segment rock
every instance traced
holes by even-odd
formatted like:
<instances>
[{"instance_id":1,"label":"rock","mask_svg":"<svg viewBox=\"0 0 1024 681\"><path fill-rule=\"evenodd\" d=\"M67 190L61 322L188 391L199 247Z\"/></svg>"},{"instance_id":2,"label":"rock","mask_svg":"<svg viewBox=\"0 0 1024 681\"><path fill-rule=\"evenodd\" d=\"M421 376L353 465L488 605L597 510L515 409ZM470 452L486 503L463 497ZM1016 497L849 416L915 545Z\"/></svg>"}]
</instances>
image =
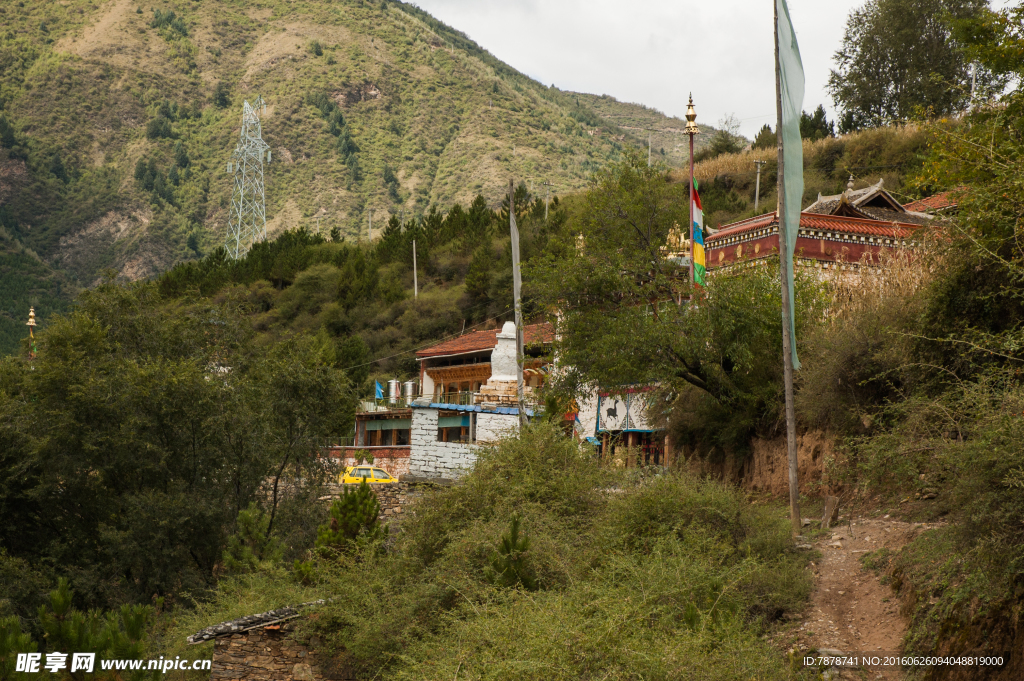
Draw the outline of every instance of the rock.
<instances>
[{"instance_id":1,"label":"rock","mask_svg":"<svg viewBox=\"0 0 1024 681\"><path fill-rule=\"evenodd\" d=\"M834 541L828 544L829 549L830 548L843 549L843 544L839 541Z\"/></svg>"},{"instance_id":2,"label":"rock","mask_svg":"<svg viewBox=\"0 0 1024 681\"><path fill-rule=\"evenodd\" d=\"M801 544L796 544L796 549L801 550L809 550L813 549L813 545L805 543L799 543Z\"/></svg>"},{"instance_id":3,"label":"rock","mask_svg":"<svg viewBox=\"0 0 1024 681\"><path fill-rule=\"evenodd\" d=\"M315 677L313 673L311 665L303 663L299 663L294 665L292 669L292 675L295 681L315 681Z\"/></svg>"}]
</instances>

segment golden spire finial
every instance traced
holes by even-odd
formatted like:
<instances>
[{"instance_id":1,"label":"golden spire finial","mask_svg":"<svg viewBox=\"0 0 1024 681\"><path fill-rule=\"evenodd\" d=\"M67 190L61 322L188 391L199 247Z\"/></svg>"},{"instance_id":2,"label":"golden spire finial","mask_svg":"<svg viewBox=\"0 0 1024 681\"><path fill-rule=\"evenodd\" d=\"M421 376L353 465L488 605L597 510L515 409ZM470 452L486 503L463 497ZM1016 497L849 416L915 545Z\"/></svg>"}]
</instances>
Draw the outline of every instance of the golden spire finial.
<instances>
[{"instance_id":1,"label":"golden spire finial","mask_svg":"<svg viewBox=\"0 0 1024 681\"><path fill-rule=\"evenodd\" d=\"M699 134L699 130L695 122L696 116L692 98L692 93L690 93L687 109L685 116L687 123L684 129L684 133L690 135Z\"/></svg>"},{"instance_id":2,"label":"golden spire finial","mask_svg":"<svg viewBox=\"0 0 1024 681\"><path fill-rule=\"evenodd\" d=\"M26 324L27 326L32 327L36 326L36 323L34 310L34 306L30 308L29 320ZM30 331L31 333L31 328Z\"/></svg>"}]
</instances>

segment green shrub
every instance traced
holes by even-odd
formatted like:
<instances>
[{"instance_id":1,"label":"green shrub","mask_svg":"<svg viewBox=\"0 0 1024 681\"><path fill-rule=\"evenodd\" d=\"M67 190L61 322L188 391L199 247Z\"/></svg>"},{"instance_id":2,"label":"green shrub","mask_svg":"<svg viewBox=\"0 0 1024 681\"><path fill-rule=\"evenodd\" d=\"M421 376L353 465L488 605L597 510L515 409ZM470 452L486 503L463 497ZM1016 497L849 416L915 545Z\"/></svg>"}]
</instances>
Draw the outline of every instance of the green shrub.
<instances>
[{"instance_id":1,"label":"green shrub","mask_svg":"<svg viewBox=\"0 0 1024 681\"><path fill-rule=\"evenodd\" d=\"M329 523L319 526L316 547L322 555L329 556L350 550L358 541L367 543L382 540L387 536L387 528L378 521L380 507L375 495L365 478L354 491L343 486L343 493L331 506Z\"/></svg>"},{"instance_id":2,"label":"green shrub","mask_svg":"<svg viewBox=\"0 0 1024 681\"><path fill-rule=\"evenodd\" d=\"M386 554L358 549L352 557L323 566L312 580L321 580L338 595L308 625L322 636L356 678L402 679L455 677L508 679L538 676L557 679L605 678L690 678L699 672L713 679L792 678L782 655L760 638L766 622L803 603L811 586L802 556L793 550L787 523L775 510L753 510L728 486L677 476L665 476L638 484L612 471L602 470L588 453L550 424L533 424L519 437L481 451L475 467L457 484L424 493Z\"/></svg>"},{"instance_id":3,"label":"green shrub","mask_svg":"<svg viewBox=\"0 0 1024 681\"><path fill-rule=\"evenodd\" d=\"M284 551L279 539L270 533L270 518L255 501L239 513L236 521L237 531L229 537L223 556L224 565L230 572L245 572L255 570L262 561L277 562L283 558Z\"/></svg>"}]
</instances>

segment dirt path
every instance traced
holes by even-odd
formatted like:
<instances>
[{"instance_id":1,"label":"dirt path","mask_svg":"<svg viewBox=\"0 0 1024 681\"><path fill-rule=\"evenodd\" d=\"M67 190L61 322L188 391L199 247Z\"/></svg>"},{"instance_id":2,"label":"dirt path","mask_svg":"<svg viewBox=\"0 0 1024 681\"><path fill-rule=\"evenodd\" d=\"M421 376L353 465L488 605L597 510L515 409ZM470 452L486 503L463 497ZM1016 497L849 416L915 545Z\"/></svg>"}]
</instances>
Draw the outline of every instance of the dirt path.
<instances>
[{"instance_id":1,"label":"dirt path","mask_svg":"<svg viewBox=\"0 0 1024 681\"><path fill-rule=\"evenodd\" d=\"M809 608L789 631L796 650L825 649L847 653L894 653L900 651L906 625L898 611L898 603L890 587L881 583L879 577L861 565L860 559L864 554L885 547L894 551L907 544L918 532L938 526L933 524L908 523L887 518L861 518L835 528L832 534L815 542L815 546L822 554L820 561L814 565L816 583ZM899 672L870 669L844 673L834 678L865 679L901 679Z\"/></svg>"}]
</instances>

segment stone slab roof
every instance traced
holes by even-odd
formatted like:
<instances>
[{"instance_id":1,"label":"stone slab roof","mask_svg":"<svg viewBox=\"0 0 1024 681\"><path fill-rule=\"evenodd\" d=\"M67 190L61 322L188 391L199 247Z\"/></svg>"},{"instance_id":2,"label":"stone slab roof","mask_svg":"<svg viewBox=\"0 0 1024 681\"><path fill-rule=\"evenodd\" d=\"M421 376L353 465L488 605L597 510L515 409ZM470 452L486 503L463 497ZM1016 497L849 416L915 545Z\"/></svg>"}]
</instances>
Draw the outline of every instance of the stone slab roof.
<instances>
[{"instance_id":1,"label":"stone slab roof","mask_svg":"<svg viewBox=\"0 0 1024 681\"><path fill-rule=\"evenodd\" d=\"M308 602L294 607L288 606L262 613L255 614L213 625L186 638L191 645L201 643L221 637L243 632L296 618L301 615L300 608L323 604L324 600Z\"/></svg>"},{"instance_id":2,"label":"stone slab roof","mask_svg":"<svg viewBox=\"0 0 1024 681\"><path fill-rule=\"evenodd\" d=\"M492 329L468 333L416 352L417 358L425 358L452 355L466 354L494 349L497 343L497 335L501 329ZM524 345L545 344L553 342L554 338L553 324L545 323L524 326Z\"/></svg>"}]
</instances>

